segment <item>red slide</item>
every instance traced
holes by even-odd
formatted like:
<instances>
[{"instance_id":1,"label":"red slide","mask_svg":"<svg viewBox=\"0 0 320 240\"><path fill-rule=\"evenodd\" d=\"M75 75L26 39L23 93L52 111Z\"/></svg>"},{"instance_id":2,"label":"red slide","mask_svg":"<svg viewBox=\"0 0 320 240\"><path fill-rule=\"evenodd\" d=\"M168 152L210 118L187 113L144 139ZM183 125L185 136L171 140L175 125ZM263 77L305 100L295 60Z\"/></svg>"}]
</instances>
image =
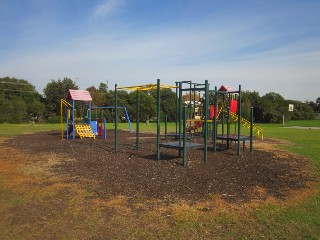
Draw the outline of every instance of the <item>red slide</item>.
<instances>
[{"instance_id":1,"label":"red slide","mask_svg":"<svg viewBox=\"0 0 320 240\"><path fill-rule=\"evenodd\" d=\"M202 127L203 126L203 122L196 122L196 124L190 127L186 128L186 132L190 132L192 130L196 130Z\"/></svg>"}]
</instances>

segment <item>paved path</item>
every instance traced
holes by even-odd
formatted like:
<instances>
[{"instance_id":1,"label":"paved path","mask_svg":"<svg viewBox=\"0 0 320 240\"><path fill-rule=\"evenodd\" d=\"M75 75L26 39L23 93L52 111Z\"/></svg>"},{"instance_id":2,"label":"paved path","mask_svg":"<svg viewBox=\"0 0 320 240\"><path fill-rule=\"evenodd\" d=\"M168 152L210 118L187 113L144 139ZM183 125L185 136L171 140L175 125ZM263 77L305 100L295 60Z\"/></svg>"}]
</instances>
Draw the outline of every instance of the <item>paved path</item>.
<instances>
[{"instance_id":1,"label":"paved path","mask_svg":"<svg viewBox=\"0 0 320 240\"><path fill-rule=\"evenodd\" d=\"M290 127L281 127L284 128L288 128L303 129L309 129L316 130L320 130L320 127L306 127L296 126L292 126Z\"/></svg>"}]
</instances>

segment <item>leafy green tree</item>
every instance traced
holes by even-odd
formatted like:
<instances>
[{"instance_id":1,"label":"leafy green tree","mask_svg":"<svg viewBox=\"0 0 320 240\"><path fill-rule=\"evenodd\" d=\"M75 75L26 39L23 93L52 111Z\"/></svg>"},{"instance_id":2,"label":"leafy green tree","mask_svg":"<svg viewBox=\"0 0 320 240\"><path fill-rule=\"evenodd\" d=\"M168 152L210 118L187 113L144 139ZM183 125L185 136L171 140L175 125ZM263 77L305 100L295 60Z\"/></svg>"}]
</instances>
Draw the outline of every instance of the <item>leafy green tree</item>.
<instances>
[{"instance_id":1,"label":"leafy green tree","mask_svg":"<svg viewBox=\"0 0 320 240\"><path fill-rule=\"evenodd\" d=\"M160 107L161 109L161 117L163 120L163 118L166 114L168 118L168 121L175 121L176 115L176 94L170 89L161 89L160 93L161 95Z\"/></svg>"},{"instance_id":2,"label":"leafy green tree","mask_svg":"<svg viewBox=\"0 0 320 240\"><path fill-rule=\"evenodd\" d=\"M268 123L281 123L283 119L283 114L285 117L285 121L296 120L303 120L314 119L315 113L312 108L309 104L298 101L289 100L285 100L280 94L273 92L268 93L261 97L260 98L258 92L247 92L249 91L243 93L244 99L250 100L251 104L254 108L254 114L255 122ZM289 104L294 104L295 108L294 112L289 112L288 109Z\"/></svg>"},{"instance_id":3,"label":"leafy green tree","mask_svg":"<svg viewBox=\"0 0 320 240\"><path fill-rule=\"evenodd\" d=\"M108 85L105 83L101 83L103 82L100 83L98 88L101 93L107 93L108 91Z\"/></svg>"},{"instance_id":4,"label":"leafy green tree","mask_svg":"<svg viewBox=\"0 0 320 240\"><path fill-rule=\"evenodd\" d=\"M106 106L108 106L107 101L107 96L109 91L108 90L108 85L106 83L102 83L102 81L99 85L98 89L100 93L103 100L103 103L102 101L101 105Z\"/></svg>"},{"instance_id":5,"label":"leafy green tree","mask_svg":"<svg viewBox=\"0 0 320 240\"><path fill-rule=\"evenodd\" d=\"M253 107L253 110L254 122L263 122L263 119L262 100L258 92L254 91L252 92L248 91L244 91L243 93L242 91L243 113L243 117L250 119L251 117L251 109L249 108Z\"/></svg>"},{"instance_id":6,"label":"leafy green tree","mask_svg":"<svg viewBox=\"0 0 320 240\"><path fill-rule=\"evenodd\" d=\"M35 87L26 80L7 77L3 77L5 78L0 78L0 89L5 95L6 100L10 100L17 97L20 97L24 98L34 94L36 91Z\"/></svg>"},{"instance_id":7,"label":"leafy green tree","mask_svg":"<svg viewBox=\"0 0 320 240\"><path fill-rule=\"evenodd\" d=\"M12 102L6 100L5 97L5 96L4 92L0 92L0 111L1 109L0 114L0 123L3 123L7 121L9 113L9 109L8 104Z\"/></svg>"},{"instance_id":8,"label":"leafy green tree","mask_svg":"<svg viewBox=\"0 0 320 240\"><path fill-rule=\"evenodd\" d=\"M0 100L0 122L11 122L17 123L28 122L32 120L39 120L44 113L44 105L42 96L36 91L34 86L24 79L19 79L7 77L3 78L0 78L0 89L1 93Z\"/></svg>"},{"instance_id":9,"label":"leafy green tree","mask_svg":"<svg viewBox=\"0 0 320 240\"><path fill-rule=\"evenodd\" d=\"M114 91L112 90L106 90L108 89L105 84L101 83L100 82L99 89L99 93L103 101L100 106L104 106L110 107L112 108L103 110L101 109L96 111L99 111L99 115L97 112L97 116L102 117L102 116L106 118L108 122L114 122L114 118L115 110L114 112L115 102L115 98ZM123 90L119 91L117 91L117 97L118 107L128 107L126 108L129 109L128 94L128 92ZM125 117L125 113L122 108L121 109L119 108L118 113L119 119L121 119Z\"/></svg>"},{"instance_id":10,"label":"leafy green tree","mask_svg":"<svg viewBox=\"0 0 320 240\"><path fill-rule=\"evenodd\" d=\"M65 77L63 80L57 79L59 80L51 80L51 82L47 84L43 91L44 93L44 98L46 106L46 117L49 118L53 118L58 120L56 121L59 121L58 116L60 116L60 100L66 98L67 93L69 89L73 89L78 90L79 88L73 80L69 78Z\"/></svg>"},{"instance_id":11,"label":"leafy green tree","mask_svg":"<svg viewBox=\"0 0 320 240\"><path fill-rule=\"evenodd\" d=\"M44 120L45 106L43 102L36 98L29 101L27 103L27 107L29 115L30 115L31 121L36 122L42 121Z\"/></svg>"},{"instance_id":12,"label":"leafy green tree","mask_svg":"<svg viewBox=\"0 0 320 240\"><path fill-rule=\"evenodd\" d=\"M114 96L114 91L112 90L110 90L106 92L105 97L105 105L108 106L114 106L114 99L115 101Z\"/></svg>"},{"instance_id":13,"label":"leafy green tree","mask_svg":"<svg viewBox=\"0 0 320 240\"><path fill-rule=\"evenodd\" d=\"M14 118L14 114L15 110L14 101L5 101L2 103L1 110L1 114L3 121L1 122L5 122L12 123L17 122ZM6 114L3 114L4 113Z\"/></svg>"},{"instance_id":14,"label":"leafy green tree","mask_svg":"<svg viewBox=\"0 0 320 240\"><path fill-rule=\"evenodd\" d=\"M3 122L16 123L20 123L27 122L31 119L30 118L27 112L27 107L25 102L20 98L18 97L9 101L6 101L2 104L1 109L7 114L3 115L1 114L3 117Z\"/></svg>"},{"instance_id":15,"label":"leafy green tree","mask_svg":"<svg viewBox=\"0 0 320 240\"><path fill-rule=\"evenodd\" d=\"M166 114L168 118L168 121L175 121L176 115L176 93L171 90L172 89L160 89L160 108L161 110L160 115L162 120L164 120L165 116ZM153 91L150 91L151 97L152 95L156 104L157 98L157 91L155 90L151 90Z\"/></svg>"},{"instance_id":16,"label":"leafy green tree","mask_svg":"<svg viewBox=\"0 0 320 240\"><path fill-rule=\"evenodd\" d=\"M315 102L311 101L306 103L311 107L312 109L313 107L313 109L319 116L320 112L320 97L318 97Z\"/></svg>"},{"instance_id":17,"label":"leafy green tree","mask_svg":"<svg viewBox=\"0 0 320 240\"><path fill-rule=\"evenodd\" d=\"M117 97L118 107L127 107L127 109L129 109L128 106L130 105L129 102L129 93L127 91L121 90L119 91L117 91ZM125 113L123 109L121 108L122 109L118 109L118 116L120 120L124 117L125 117ZM111 106L115 107L114 96L114 91L109 91L110 95L111 99L112 97ZM111 113L114 113L114 109L113 110L112 108ZM112 115L113 119L114 121L114 115ZM129 113L130 115L130 110Z\"/></svg>"},{"instance_id":18,"label":"leafy green tree","mask_svg":"<svg viewBox=\"0 0 320 240\"><path fill-rule=\"evenodd\" d=\"M307 103L304 103L300 101L289 100L287 105L287 107L289 103L294 105L294 110L293 112L289 112L291 120L311 120L315 118L316 117L316 113L312 107Z\"/></svg>"},{"instance_id":19,"label":"leafy green tree","mask_svg":"<svg viewBox=\"0 0 320 240\"><path fill-rule=\"evenodd\" d=\"M13 123L19 123L26 122L30 120L29 116L26 114L28 109L26 103L22 100L24 99L19 98L14 100L12 106L14 110L14 111L11 112L11 116L12 120L10 121Z\"/></svg>"},{"instance_id":20,"label":"leafy green tree","mask_svg":"<svg viewBox=\"0 0 320 240\"><path fill-rule=\"evenodd\" d=\"M89 91L89 92L91 96L93 101L93 105L96 106L103 106L105 101L105 97L100 90L96 88L93 86L90 87L85 90Z\"/></svg>"},{"instance_id":21,"label":"leafy green tree","mask_svg":"<svg viewBox=\"0 0 320 240\"><path fill-rule=\"evenodd\" d=\"M101 82L98 88L96 88L93 86L90 87L85 90L88 90L93 99L93 105L99 107L104 107L108 106L107 101L107 96L111 95L110 96L110 99L113 97L114 99L114 96L111 96L113 94L109 94L108 91L107 85ZM113 110L111 109L95 109L93 112L93 119L96 118L106 118L108 122L113 122L114 120Z\"/></svg>"},{"instance_id":22,"label":"leafy green tree","mask_svg":"<svg viewBox=\"0 0 320 240\"><path fill-rule=\"evenodd\" d=\"M128 106L129 95L127 91L122 90L117 92L118 102L118 106L122 106L124 107ZM113 98L114 100L114 96L113 94ZM113 105L114 107L114 102Z\"/></svg>"},{"instance_id":23,"label":"leafy green tree","mask_svg":"<svg viewBox=\"0 0 320 240\"><path fill-rule=\"evenodd\" d=\"M316 113L317 112L319 115L320 113L320 98L319 96L316 100L314 109Z\"/></svg>"},{"instance_id":24,"label":"leafy green tree","mask_svg":"<svg viewBox=\"0 0 320 240\"><path fill-rule=\"evenodd\" d=\"M261 99L261 104L262 122L267 123L281 123L282 121L282 116L286 106L284 98L279 94L274 92L272 92L265 94Z\"/></svg>"},{"instance_id":25,"label":"leafy green tree","mask_svg":"<svg viewBox=\"0 0 320 240\"><path fill-rule=\"evenodd\" d=\"M141 122L152 119L152 118L156 117L156 102L154 98L146 92L142 91L139 92L140 96L140 100L139 103L140 109L139 114L140 112L140 120ZM137 103L138 91L133 91L135 92L132 92L128 95L129 111L131 117L136 121L137 117L136 107Z\"/></svg>"}]
</instances>

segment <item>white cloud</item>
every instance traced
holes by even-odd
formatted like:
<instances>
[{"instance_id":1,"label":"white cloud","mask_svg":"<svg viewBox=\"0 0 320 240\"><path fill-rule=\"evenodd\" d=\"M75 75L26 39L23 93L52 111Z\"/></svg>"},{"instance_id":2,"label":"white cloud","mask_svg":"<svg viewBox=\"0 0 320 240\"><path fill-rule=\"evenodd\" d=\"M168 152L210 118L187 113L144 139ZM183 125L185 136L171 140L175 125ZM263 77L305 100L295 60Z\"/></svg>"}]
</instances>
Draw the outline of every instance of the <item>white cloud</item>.
<instances>
[{"instance_id":1,"label":"white cloud","mask_svg":"<svg viewBox=\"0 0 320 240\"><path fill-rule=\"evenodd\" d=\"M126 3L125 0L104 0L103 2L95 6L93 10L92 16L95 17L103 17L108 16L112 14L122 8L125 4Z\"/></svg>"}]
</instances>

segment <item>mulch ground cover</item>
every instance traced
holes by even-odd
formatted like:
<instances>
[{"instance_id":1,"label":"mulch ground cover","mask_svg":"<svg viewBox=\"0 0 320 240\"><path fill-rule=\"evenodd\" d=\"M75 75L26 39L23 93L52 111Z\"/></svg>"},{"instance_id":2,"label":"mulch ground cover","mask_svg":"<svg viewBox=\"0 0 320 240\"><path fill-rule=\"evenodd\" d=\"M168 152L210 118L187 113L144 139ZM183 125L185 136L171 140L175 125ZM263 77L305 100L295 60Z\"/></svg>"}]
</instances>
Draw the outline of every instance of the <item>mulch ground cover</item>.
<instances>
[{"instance_id":1,"label":"mulch ground cover","mask_svg":"<svg viewBox=\"0 0 320 240\"><path fill-rule=\"evenodd\" d=\"M41 157L49 153L58 155L62 161L53 167L53 171L58 174L63 174L73 181L80 179L89 179L96 183L93 190L99 197L110 198L114 196L121 195L133 200L138 198L168 201L184 200L190 202L209 199L217 195L229 202L246 201L270 197L285 198L287 193L296 190L306 188L308 182L313 181L312 177L304 171L308 168L308 161L298 156L290 154L281 154L274 152L254 149L253 153L249 152L248 148L241 152L239 157L236 152L236 147L233 143L231 149L227 150L219 144L221 150L214 152L209 147L208 156L208 163L203 162L204 152L200 149L188 149L187 155L188 167L183 167L181 159L177 150L161 148L161 160L156 161L156 135L145 133L140 134L140 150L135 150L135 133L124 131L119 131L119 153L114 152L114 131L107 132L107 139L86 139L62 140L59 132L51 131L16 136L6 140L4 144L26 153ZM176 141L173 139L164 140L162 137L161 142L170 141ZM261 189L264 194L256 190Z\"/></svg>"}]
</instances>

